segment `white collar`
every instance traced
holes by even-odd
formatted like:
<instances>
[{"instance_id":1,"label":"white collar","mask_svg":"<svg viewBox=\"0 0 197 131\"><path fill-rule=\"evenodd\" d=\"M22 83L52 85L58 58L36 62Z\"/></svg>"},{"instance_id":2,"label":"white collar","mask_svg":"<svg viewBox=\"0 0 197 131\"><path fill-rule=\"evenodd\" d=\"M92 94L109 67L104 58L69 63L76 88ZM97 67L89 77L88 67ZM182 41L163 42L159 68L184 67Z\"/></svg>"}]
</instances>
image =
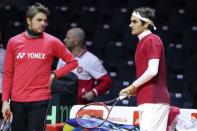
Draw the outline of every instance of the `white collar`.
<instances>
[{"instance_id":1,"label":"white collar","mask_svg":"<svg viewBox=\"0 0 197 131\"><path fill-rule=\"evenodd\" d=\"M152 33L150 30L146 30L139 35L138 36L139 40L140 40L146 36Z\"/></svg>"}]
</instances>

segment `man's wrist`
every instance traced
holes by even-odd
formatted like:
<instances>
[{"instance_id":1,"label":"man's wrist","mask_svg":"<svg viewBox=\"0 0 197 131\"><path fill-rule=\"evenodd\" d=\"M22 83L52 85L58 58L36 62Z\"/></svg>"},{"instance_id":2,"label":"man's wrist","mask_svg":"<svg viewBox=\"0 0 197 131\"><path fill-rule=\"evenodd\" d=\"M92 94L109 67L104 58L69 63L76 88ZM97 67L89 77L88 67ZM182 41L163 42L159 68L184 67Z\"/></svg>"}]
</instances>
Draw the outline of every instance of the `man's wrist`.
<instances>
[{"instance_id":1,"label":"man's wrist","mask_svg":"<svg viewBox=\"0 0 197 131\"><path fill-rule=\"evenodd\" d=\"M55 71L51 71L52 76L53 74L53 79L56 79L57 77L55 73L53 72Z\"/></svg>"},{"instance_id":2,"label":"man's wrist","mask_svg":"<svg viewBox=\"0 0 197 131\"><path fill-rule=\"evenodd\" d=\"M132 84L131 83L132 88L136 91L137 91L137 87L136 87Z\"/></svg>"},{"instance_id":3,"label":"man's wrist","mask_svg":"<svg viewBox=\"0 0 197 131\"><path fill-rule=\"evenodd\" d=\"M98 96L98 93L96 89L94 88L93 87L92 91L94 95L94 96Z\"/></svg>"},{"instance_id":4,"label":"man's wrist","mask_svg":"<svg viewBox=\"0 0 197 131\"><path fill-rule=\"evenodd\" d=\"M3 100L3 103L9 103L9 100Z\"/></svg>"}]
</instances>

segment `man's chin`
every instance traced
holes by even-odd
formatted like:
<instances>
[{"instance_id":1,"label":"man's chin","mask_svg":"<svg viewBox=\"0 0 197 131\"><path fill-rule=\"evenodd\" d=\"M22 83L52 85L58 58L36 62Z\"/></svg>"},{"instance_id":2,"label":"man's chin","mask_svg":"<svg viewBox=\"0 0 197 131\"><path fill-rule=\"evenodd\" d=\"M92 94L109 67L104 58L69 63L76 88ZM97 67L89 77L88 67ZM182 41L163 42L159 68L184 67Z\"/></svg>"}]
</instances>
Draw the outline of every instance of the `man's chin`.
<instances>
[{"instance_id":1,"label":"man's chin","mask_svg":"<svg viewBox=\"0 0 197 131\"><path fill-rule=\"evenodd\" d=\"M34 33L39 34L43 33L45 31L38 30L40 31L33 31Z\"/></svg>"},{"instance_id":2,"label":"man's chin","mask_svg":"<svg viewBox=\"0 0 197 131\"><path fill-rule=\"evenodd\" d=\"M66 48L70 51L73 49L68 47Z\"/></svg>"},{"instance_id":3,"label":"man's chin","mask_svg":"<svg viewBox=\"0 0 197 131\"><path fill-rule=\"evenodd\" d=\"M40 34L44 32L44 30L39 31L37 32L40 33Z\"/></svg>"},{"instance_id":4,"label":"man's chin","mask_svg":"<svg viewBox=\"0 0 197 131\"><path fill-rule=\"evenodd\" d=\"M36 32L41 33L42 33L46 30L43 29L41 29Z\"/></svg>"},{"instance_id":5,"label":"man's chin","mask_svg":"<svg viewBox=\"0 0 197 131\"><path fill-rule=\"evenodd\" d=\"M135 32L131 32L132 35L135 35Z\"/></svg>"}]
</instances>

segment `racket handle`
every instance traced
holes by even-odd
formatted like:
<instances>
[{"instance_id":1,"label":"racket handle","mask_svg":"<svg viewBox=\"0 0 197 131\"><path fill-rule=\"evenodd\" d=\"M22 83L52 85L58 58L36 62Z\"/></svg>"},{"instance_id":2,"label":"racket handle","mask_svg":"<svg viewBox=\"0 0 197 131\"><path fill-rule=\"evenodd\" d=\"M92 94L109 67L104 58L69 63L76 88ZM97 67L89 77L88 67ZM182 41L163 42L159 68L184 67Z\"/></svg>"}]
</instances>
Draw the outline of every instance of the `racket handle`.
<instances>
[{"instance_id":1,"label":"racket handle","mask_svg":"<svg viewBox=\"0 0 197 131\"><path fill-rule=\"evenodd\" d=\"M116 99L118 100L122 100L126 98L127 96L127 94L125 93L121 95Z\"/></svg>"}]
</instances>

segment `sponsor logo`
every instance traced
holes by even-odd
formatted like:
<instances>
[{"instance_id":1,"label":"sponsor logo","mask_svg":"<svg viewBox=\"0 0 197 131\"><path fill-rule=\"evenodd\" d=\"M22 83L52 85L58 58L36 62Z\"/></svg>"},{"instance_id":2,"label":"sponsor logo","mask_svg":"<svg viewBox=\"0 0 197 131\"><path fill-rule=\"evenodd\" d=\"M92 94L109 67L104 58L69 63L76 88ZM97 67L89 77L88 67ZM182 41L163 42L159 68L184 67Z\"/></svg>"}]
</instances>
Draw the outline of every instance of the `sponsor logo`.
<instances>
[{"instance_id":1,"label":"sponsor logo","mask_svg":"<svg viewBox=\"0 0 197 131\"><path fill-rule=\"evenodd\" d=\"M77 69L78 74L79 73L82 73L83 71L83 69L80 65Z\"/></svg>"},{"instance_id":2,"label":"sponsor logo","mask_svg":"<svg viewBox=\"0 0 197 131\"><path fill-rule=\"evenodd\" d=\"M81 110L79 113L78 111L78 116L83 116L87 115L92 117L95 118L102 119L103 117L103 110L99 110L89 109L85 109Z\"/></svg>"},{"instance_id":3,"label":"sponsor logo","mask_svg":"<svg viewBox=\"0 0 197 131\"><path fill-rule=\"evenodd\" d=\"M126 118L120 117L109 117L108 120L112 122L127 122L128 120Z\"/></svg>"},{"instance_id":4,"label":"sponsor logo","mask_svg":"<svg viewBox=\"0 0 197 131\"><path fill-rule=\"evenodd\" d=\"M18 53L16 57L18 59L23 59L26 53Z\"/></svg>"},{"instance_id":5,"label":"sponsor logo","mask_svg":"<svg viewBox=\"0 0 197 131\"><path fill-rule=\"evenodd\" d=\"M139 115L138 111L134 111L133 114L133 125L138 126L139 126Z\"/></svg>"},{"instance_id":6,"label":"sponsor logo","mask_svg":"<svg viewBox=\"0 0 197 131\"><path fill-rule=\"evenodd\" d=\"M28 58L33 59L45 59L45 54L43 53L27 53L28 57Z\"/></svg>"},{"instance_id":7,"label":"sponsor logo","mask_svg":"<svg viewBox=\"0 0 197 131\"><path fill-rule=\"evenodd\" d=\"M191 116L195 117L197 120L197 113L192 113Z\"/></svg>"},{"instance_id":8,"label":"sponsor logo","mask_svg":"<svg viewBox=\"0 0 197 131\"><path fill-rule=\"evenodd\" d=\"M26 58L31 59L45 59L45 53L18 53L16 57L18 59L22 59L26 57Z\"/></svg>"}]
</instances>

